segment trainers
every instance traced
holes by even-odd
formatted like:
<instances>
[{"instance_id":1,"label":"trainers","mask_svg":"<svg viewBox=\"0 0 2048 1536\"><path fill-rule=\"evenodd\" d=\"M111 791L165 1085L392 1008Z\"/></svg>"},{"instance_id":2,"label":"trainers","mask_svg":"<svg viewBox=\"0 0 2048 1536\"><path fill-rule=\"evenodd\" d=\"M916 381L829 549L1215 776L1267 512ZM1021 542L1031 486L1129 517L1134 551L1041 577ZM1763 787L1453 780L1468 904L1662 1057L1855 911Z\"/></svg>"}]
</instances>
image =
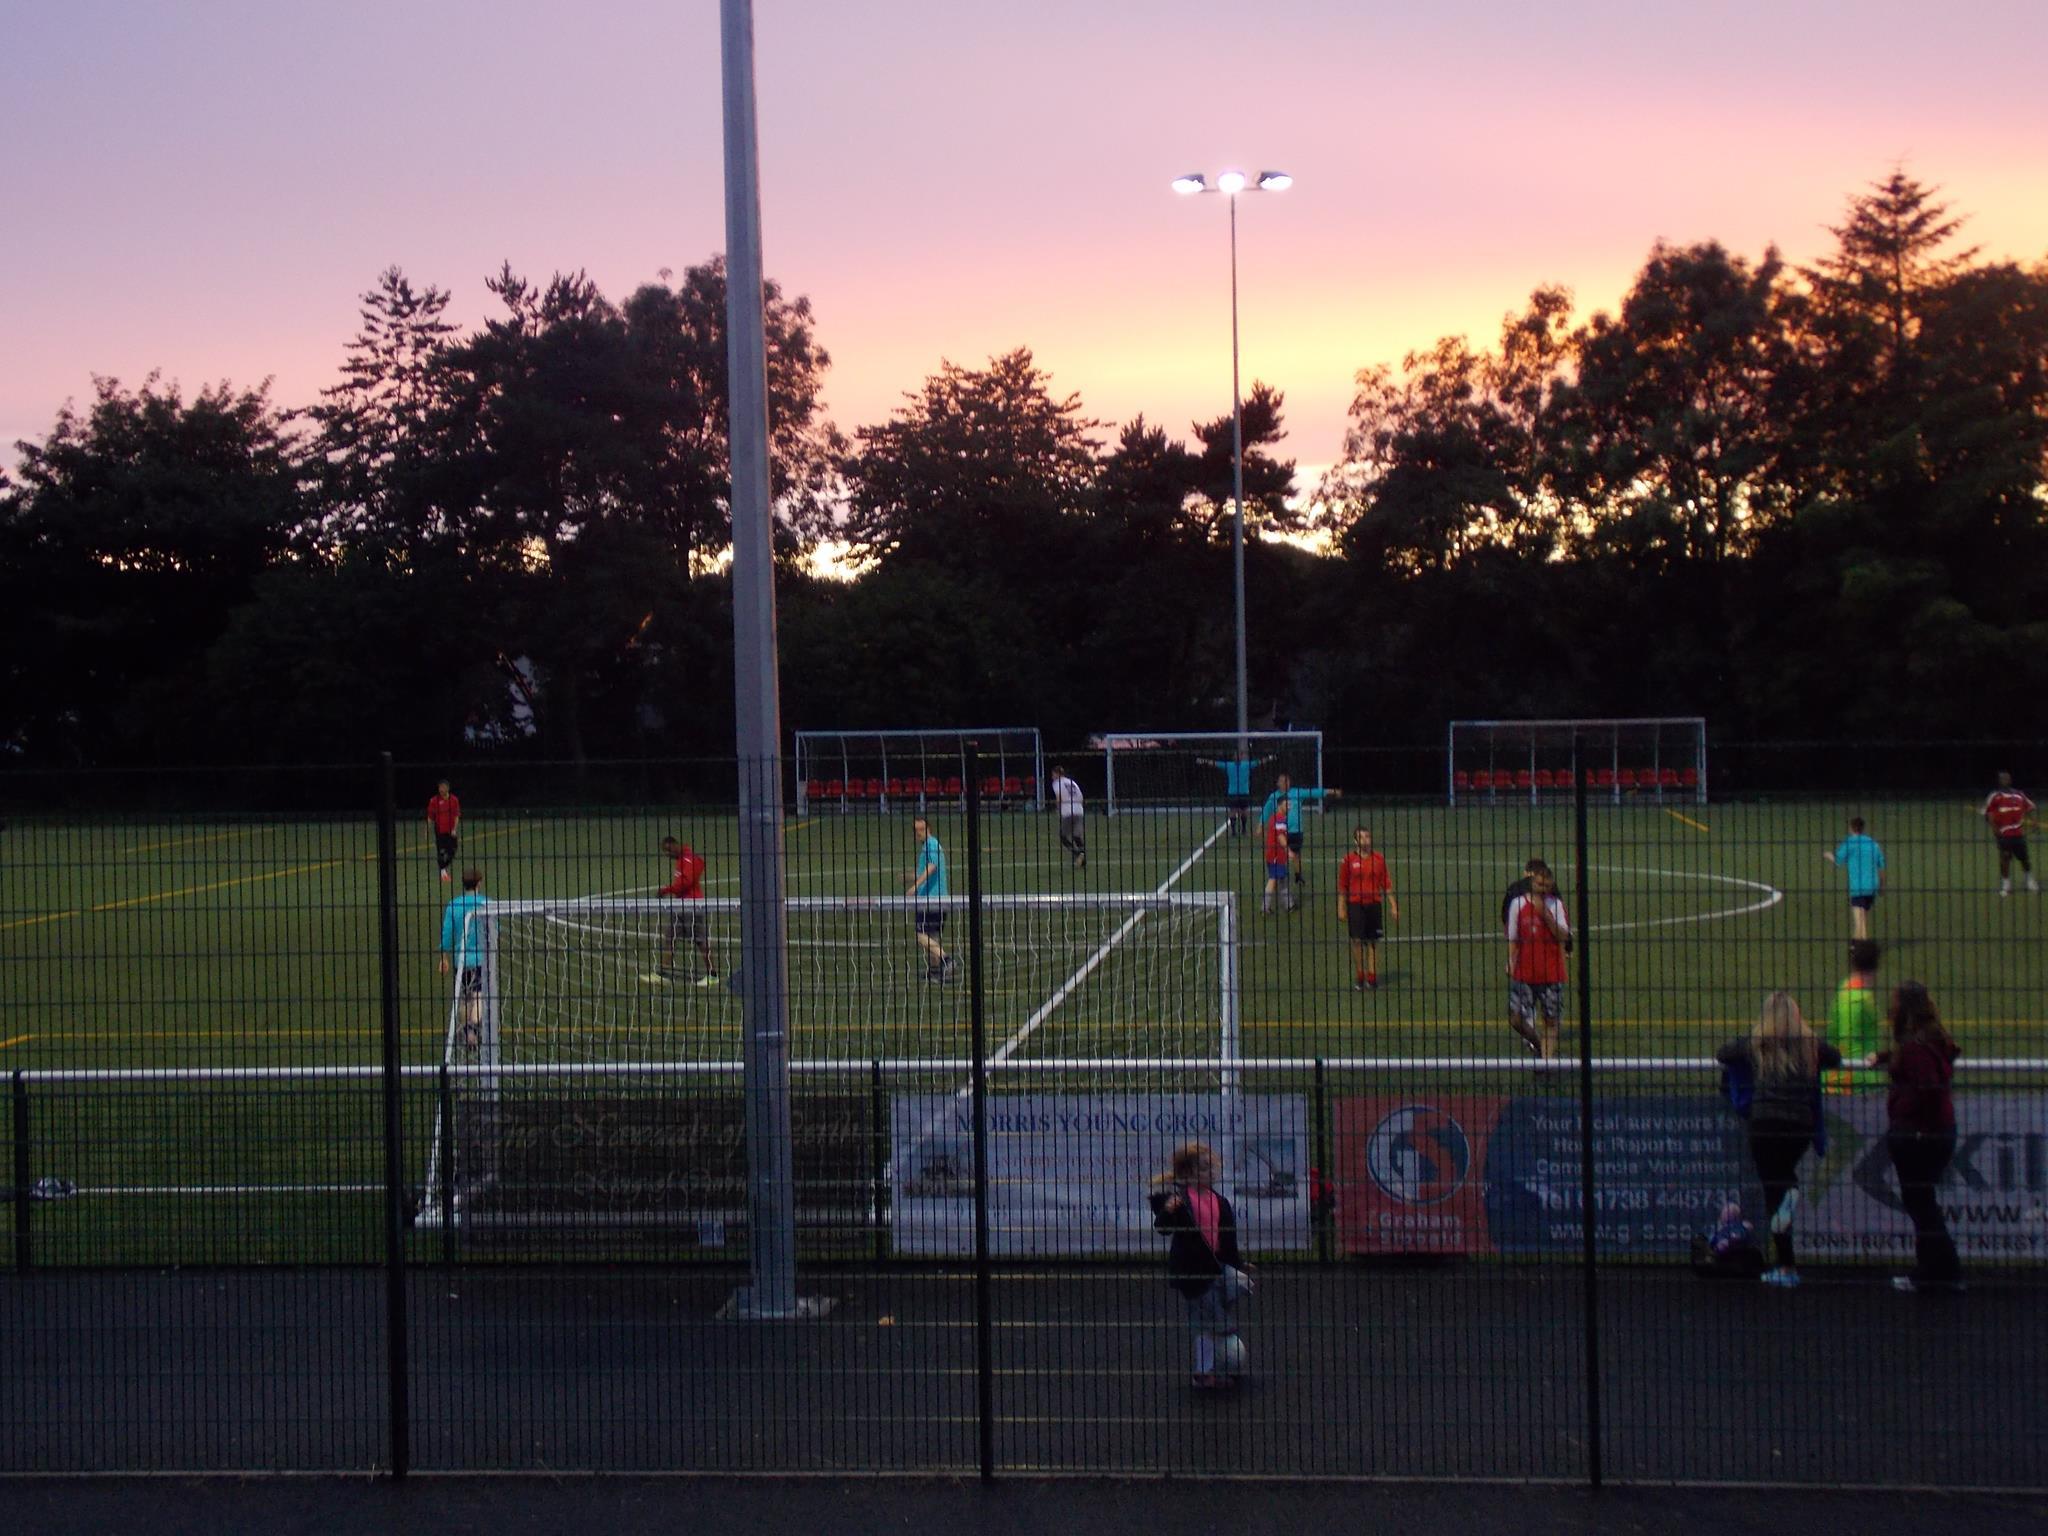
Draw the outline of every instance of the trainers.
<instances>
[{"instance_id":1,"label":"trainers","mask_svg":"<svg viewBox=\"0 0 2048 1536\"><path fill-rule=\"evenodd\" d=\"M716 973L709 973L696 979L693 984L699 988L715 987L720 984L720 976Z\"/></svg>"},{"instance_id":2,"label":"trainers","mask_svg":"<svg viewBox=\"0 0 2048 1536\"><path fill-rule=\"evenodd\" d=\"M1368 991L1376 991L1379 984L1375 975L1368 975L1365 980L1365 986Z\"/></svg>"},{"instance_id":3,"label":"trainers","mask_svg":"<svg viewBox=\"0 0 2048 1536\"><path fill-rule=\"evenodd\" d=\"M939 969L939 976L942 981L953 981L957 974L957 962L953 957L949 956L941 962Z\"/></svg>"},{"instance_id":4,"label":"trainers","mask_svg":"<svg viewBox=\"0 0 2048 1536\"><path fill-rule=\"evenodd\" d=\"M1541 1044L1538 1039L1518 1030L1516 1033L1527 1051L1533 1056L1540 1058L1542 1054Z\"/></svg>"},{"instance_id":5,"label":"trainers","mask_svg":"<svg viewBox=\"0 0 2048 1536\"><path fill-rule=\"evenodd\" d=\"M1363 978L1355 978L1353 984L1353 990L1361 992L1365 991L1367 985Z\"/></svg>"},{"instance_id":6,"label":"trainers","mask_svg":"<svg viewBox=\"0 0 2048 1536\"><path fill-rule=\"evenodd\" d=\"M1911 1294L1917 1292L1920 1287L1911 1275L1895 1275L1890 1280L1891 1288L1898 1292Z\"/></svg>"},{"instance_id":7,"label":"trainers","mask_svg":"<svg viewBox=\"0 0 2048 1536\"><path fill-rule=\"evenodd\" d=\"M1783 1234L1792 1228L1796 1210L1800 1197L1800 1192L1795 1189L1788 1192L1771 1218L1768 1229L1774 1234Z\"/></svg>"},{"instance_id":8,"label":"trainers","mask_svg":"<svg viewBox=\"0 0 2048 1536\"><path fill-rule=\"evenodd\" d=\"M2037 877L2029 875L2026 882L2026 888L2029 893L2038 893L2040 889Z\"/></svg>"},{"instance_id":9,"label":"trainers","mask_svg":"<svg viewBox=\"0 0 2048 1536\"><path fill-rule=\"evenodd\" d=\"M447 882L451 880L451 875L449 871L444 869L440 873L439 877L442 882Z\"/></svg>"},{"instance_id":10,"label":"trainers","mask_svg":"<svg viewBox=\"0 0 2048 1536\"><path fill-rule=\"evenodd\" d=\"M1076 856L1074 866L1077 870L1086 868L1087 861L1085 853L1081 853Z\"/></svg>"},{"instance_id":11,"label":"trainers","mask_svg":"<svg viewBox=\"0 0 2048 1536\"><path fill-rule=\"evenodd\" d=\"M1761 1278L1763 1284L1783 1288L1796 1288L1802 1283L1797 1271L1789 1268L1777 1267L1765 1271Z\"/></svg>"},{"instance_id":12,"label":"trainers","mask_svg":"<svg viewBox=\"0 0 2048 1536\"><path fill-rule=\"evenodd\" d=\"M2005 880L2001 882L1998 894L2001 898L2008 897L2011 889L2009 880Z\"/></svg>"}]
</instances>

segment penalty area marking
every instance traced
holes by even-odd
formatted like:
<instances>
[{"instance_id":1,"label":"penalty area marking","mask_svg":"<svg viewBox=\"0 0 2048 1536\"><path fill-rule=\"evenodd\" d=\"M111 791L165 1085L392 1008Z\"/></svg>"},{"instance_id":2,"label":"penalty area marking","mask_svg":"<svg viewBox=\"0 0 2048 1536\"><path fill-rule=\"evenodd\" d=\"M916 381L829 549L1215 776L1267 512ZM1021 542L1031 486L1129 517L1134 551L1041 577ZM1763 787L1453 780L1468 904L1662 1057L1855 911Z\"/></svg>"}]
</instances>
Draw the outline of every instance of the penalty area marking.
<instances>
[{"instance_id":1,"label":"penalty area marking","mask_svg":"<svg viewBox=\"0 0 2048 1536\"><path fill-rule=\"evenodd\" d=\"M1673 809L1666 808L1665 814L1680 822L1701 832L1710 832L1711 828L1707 824L1683 814Z\"/></svg>"}]
</instances>

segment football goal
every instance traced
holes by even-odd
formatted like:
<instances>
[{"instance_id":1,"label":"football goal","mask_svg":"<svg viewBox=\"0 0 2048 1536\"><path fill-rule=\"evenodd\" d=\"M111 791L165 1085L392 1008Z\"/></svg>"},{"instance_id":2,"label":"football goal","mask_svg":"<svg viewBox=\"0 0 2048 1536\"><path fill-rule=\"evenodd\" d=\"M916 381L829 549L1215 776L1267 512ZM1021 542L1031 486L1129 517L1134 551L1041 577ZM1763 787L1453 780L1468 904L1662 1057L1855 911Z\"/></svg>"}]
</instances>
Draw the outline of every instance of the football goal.
<instances>
[{"instance_id":1,"label":"football goal","mask_svg":"<svg viewBox=\"0 0 2048 1536\"><path fill-rule=\"evenodd\" d=\"M1451 804L1527 803L1572 794L1576 781L1598 796L1616 801L1632 797L1705 803L1708 789L1705 720L1696 716L1623 719L1461 720L1449 722L1446 789Z\"/></svg>"},{"instance_id":2,"label":"football goal","mask_svg":"<svg viewBox=\"0 0 2048 1536\"><path fill-rule=\"evenodd\" d=\"M1318 731L1253 731L1249 732L1105 733L1090 737L1090 745L1103 753L1104 813L1114 815L1149 809L1199 807L1222 811L1229 805L1235 777L1248 786L1244 793L1261 800L1284 772L1298 788L1323 788L1322 732ZM1321 811L1321 802L1311 802L1310 810Z\"/></svg>"},{"instance_id":3,"label":"football goal","mask_svg":"<svg viewBox=\"0 0 2048 1536\"><path fill-rule=\"evenodd\" d=\"M539 1219L648 1222L688 1191L665 1190L659 1171L640 1166L646 1151L713 1112L737 1114L744 1008L726 981L740 958L738 900L591 899L492 903L474 915L482 961L479 991L455 987L446 1018L443 1078L418 1216L421 1223ZM1035 1062L1103 1081L1167 1060L1210 1059L1203 1073L1173 1072L1167 1085L1192 1091L1228 1089L1239 1047L1236 897L1216 892L984 896L981 963L989 1064ZM967 899L800 897L787 900L790 1061L826 1075L842 1065L857 1099L868 1068L955 1074L969 1041L970 968ZM935 972L919 929L943 946L953 964Z\"/></svg>"},{"instance_id":4,"label":"football goal","mask_svg":"<svg viewBox=\"0 0 2048 1536\"><path fill-rule=\"evenodd\" d=\"M795 805L799 815L824 811L916 812L929 806L961 803L967 790L966 744L977 744L981 797L993 805L1043 808L1044 760L1040 733L1034 726L972 729L849 731L800 731L795 734Z\"/></svg>"}]
</instances>

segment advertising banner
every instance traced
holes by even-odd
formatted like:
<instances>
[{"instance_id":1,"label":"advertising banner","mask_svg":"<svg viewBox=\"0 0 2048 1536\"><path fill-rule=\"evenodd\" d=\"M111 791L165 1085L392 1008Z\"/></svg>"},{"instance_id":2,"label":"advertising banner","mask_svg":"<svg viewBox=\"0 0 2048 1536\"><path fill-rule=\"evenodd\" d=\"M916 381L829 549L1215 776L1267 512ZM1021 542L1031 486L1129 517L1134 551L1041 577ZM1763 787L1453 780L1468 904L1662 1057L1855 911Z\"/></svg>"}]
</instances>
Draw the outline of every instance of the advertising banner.
<instances>
[{"instance_id":1,"label":"advertising banner","mask_svg":"<svg viewBox=\"0 0 2048 1536\"><path fill-rule=\"evenodd\" d=\"M1492 1252L1486 1206L1490 1136L1507 1100L1504 1096L1381 1096L1339 1099L1335 1104L1338 1236L1344 1251L1357 1254L1402 1253L1464 1254Z\"/></svg>"},{"instance_id":2,"label":"advertising banner","mask_svg":"<svg viewBox=\"0 0 2048 1536\"><path fill-rule=\"evenodd\" d=\"M1216 1151L1224 1169L1218 1186L1236 1208L1240 1244L1248 1251L1298 1250L1309 1247L1307 1100L1301 1096L1003 1094L988 1101L991 1248L998 1255L1035 1256L1113 1253L1164 1255L1164 1240L1154 1232L1146 1195L1179 1146L1200 1141ZM892 1099L892 1176L895 1248L904 1254L961 1256L974 1252L973 1107L965 1094L899 1095Z\"/></svg>"},{"instance_id":3,"label":"advertising banner","mask_svg":"<svg viewBox=\"0 0 2048 1536\"><path fill-rule=\"evenodd\" d=\"M1955 1156L1938 1187L1938 1197L1951 1234L1963 1259L1993 1262L2048 1257L2048 1096L2038 1092L1964 1092L1955 1095L1958 1142ZM1828 1100L1830 1155L1817 1174L1808 1164L1797 1233L1802 1260L1842 1259L1910 1263L1913 1255L1913 1228L1900 1203L1897 1180L1885 1145L1886 1109L1882 1094Z\"/></svg>"}]
</instances>

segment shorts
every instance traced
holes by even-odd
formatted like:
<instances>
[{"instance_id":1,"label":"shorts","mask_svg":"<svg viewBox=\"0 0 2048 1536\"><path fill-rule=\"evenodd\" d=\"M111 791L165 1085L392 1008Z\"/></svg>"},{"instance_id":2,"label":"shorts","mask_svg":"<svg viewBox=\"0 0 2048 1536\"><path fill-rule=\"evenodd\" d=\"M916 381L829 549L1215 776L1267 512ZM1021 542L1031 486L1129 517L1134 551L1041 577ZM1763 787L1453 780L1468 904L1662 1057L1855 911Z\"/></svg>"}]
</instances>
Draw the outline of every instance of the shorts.
<instances>
[{"instance_id":1,"label":"shorts","mask_svg":"<svg viewBox=\"0 0 2048 1536\"><path fill-rule=\"evenodd\" d=\"M2017 858L2023 863L2028 862L2028 848L2024 834L1999 835L1996 840L1999 853L2003 856Z\"/></svg>"},{"instance_id":2,"label":"shorts","mask_svg":"<svg viewBox=\"0 0 2048 1536\"><path fill-rule=\"evenodd\" d=\"M458 981L460 995L464 997L481 997L484 991L484 974L482 966L465 966L460 971Z\"/></svg>"},{"instance_id":3,"label":"shorts","mask_svg":"<svg viewBox=\"0 0 2048 1536\"><path fill-rule=\"evenodd\" d=\"M1063 842L1080 840L1083 834L1083 817L1079 815L1059 817L1059 836Z\"/></svg>"},{"instance_id":4,"label":"shorts","mask_svg":"<svg viewBox=\"0 0 2048 1536\"><path fill-rule=\"evenodd\" d=\"M1349 935L1352 940L1367 943L1375 943L1382 937L1382 903L1351 902L1348 908L1347 919Z\"/></svg>"},{"instance_id":5,"label":"shorts","mask_svg":"<svg viewBox=\"0 0 2048 1536\"><path fill-rule=\"evenodd\" d=\"M1533 1023L1539 1012L1545 1021L1554 1024L1562 1020L1564 988L1563 982L1537 984L1511 980L1509 988L1509 1008L1511 1017Z\"/></svg>"},{"instance_id":6,"label":"shorts","mask_svg":"<svg viewBox=\"0 0 2048 1536\"><path fill-rule=\"evenodd\" d=\"M708 936L708 926L705 913L693 906L671 911L668 922L668 937L671 942L686 941L693 943L703 943Z\"/></svg>"},{"instance_id":7,"label":"shorts","mask_svg":"<svg viewBox=\"0 0 2048 1536\"><path fill-rule=\"evenodd\" d=\"M1877 898L1875 894L1851 896L1849 903L1851 907L1868 911L1872 909Z\"/></svg>"},{"instance_id":8,"label":"shorts","mask_svg":"<svg viewBox=\"0 0 2048 1536\"><path fill-rule=\"evenodd\" d=\"M452 864L456 856L458 847L458 837L454 832L447 833L435 832L435 842L438 862L441 869L448 869Z\"/></svg>"},{"instance_id":9,"label":"shorts","mask_svg":"<svg viewBox=\"0 0 2048 1536\"><path fill-rule=\"evenodd\" d=\"M1268 879L1273 880L1283 880L1289 877L1289 864L1283 860L1278 862L1268 861L1265 866Z\"/></svg>"},{"instance_id":10,"label":"shorts","mask_svg":"<svg viewBox=\"0 0 2048 1536\"><path fill-rule=\"evenodd\" d=\"M941 933L945 920L945 913L942 909L932 908L919 908L914 911L915 933L936 938Z\"/></svg>"},{"instance_id":11,"label":"shorts","mask_svg":"<svg viewBox=\"0 0 2048 1536\"><path fill-rule=\"evenodd\" d=\"M1292 853L1299 854L1303 846L1303 833L1299 831L1288 831L1287 836L1288 847Z\"/></svg>"},{"instance_id":12,"label":"shorts","mask_svg":"<svg viewBox=\"0 0 2048 1536\"><path fill-rule=\"evenodd\" d=\"M1248 813L1253 803L1252 797L1248 794L1242 794L1232 793L1227 796L1227 804L1233 813Z\"/></svg>"}]
</instances>

